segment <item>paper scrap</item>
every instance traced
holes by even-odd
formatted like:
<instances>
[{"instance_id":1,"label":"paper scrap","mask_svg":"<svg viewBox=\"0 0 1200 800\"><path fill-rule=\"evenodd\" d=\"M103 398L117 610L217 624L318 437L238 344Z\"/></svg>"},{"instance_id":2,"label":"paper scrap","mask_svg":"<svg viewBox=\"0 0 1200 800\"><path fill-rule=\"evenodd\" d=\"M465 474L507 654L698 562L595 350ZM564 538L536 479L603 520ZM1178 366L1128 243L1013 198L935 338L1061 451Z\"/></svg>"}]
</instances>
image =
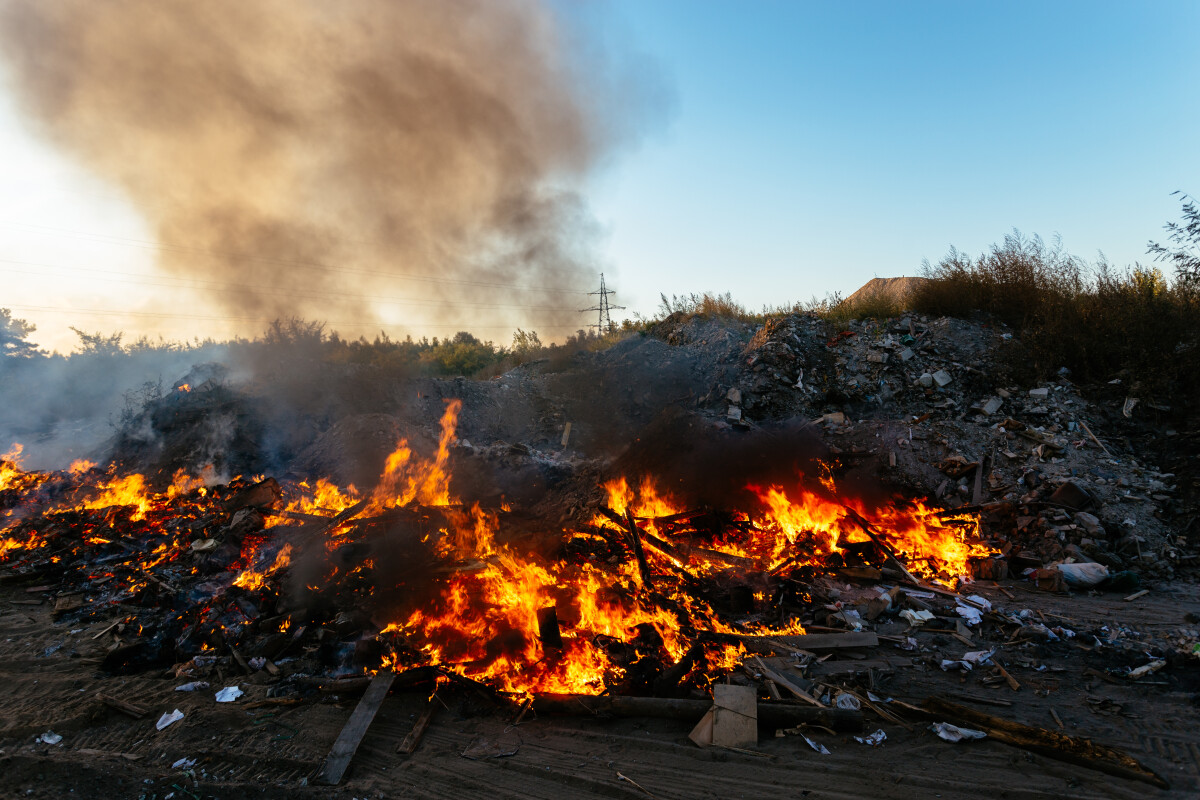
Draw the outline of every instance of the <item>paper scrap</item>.
<instances>
[{"instance_id":1,"label":"paper scrap","mask_svg":"<svg viewBox=\"0 0 1200 800\"><path fill-rule=\"evenodd\" d=\"M233 702L244 694L239 687L235 685L236 686L226 687L216 693L216 702L225 703Z\"/></svg>"},{"instance_id":2,"label":"paper scrap","mask_svg":"<svg viewBox=\"0 0 1200 800\"><path fill-rule=\"evenodd\" d=\"M985 738L987 734L981 731L959 727L949 723L933 723L929 728L944 740L952 742L958 742L966 740L975 740Z\"/></svg>"},{"instance_id":3,"label":"paper scrap","mask_svg":"<svg viewBox=\"0 0 1200 800\"><path fill-rule=\"evenodd\" d=\"M164 713L156 723L156 729L160 731L172 724L184 718L184 713L177 708L173 711L168 713Z\"/></svg>"}]
</instances>

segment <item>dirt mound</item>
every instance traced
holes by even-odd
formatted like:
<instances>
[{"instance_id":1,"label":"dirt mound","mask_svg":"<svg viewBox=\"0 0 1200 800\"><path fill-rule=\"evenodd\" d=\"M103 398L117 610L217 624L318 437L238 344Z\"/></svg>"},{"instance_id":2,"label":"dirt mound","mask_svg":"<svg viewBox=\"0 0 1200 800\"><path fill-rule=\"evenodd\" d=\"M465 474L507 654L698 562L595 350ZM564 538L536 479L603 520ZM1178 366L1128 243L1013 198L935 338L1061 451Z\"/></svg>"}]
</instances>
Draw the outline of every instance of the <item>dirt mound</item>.
<instances>
[{"instance_id":1,"label":"dirt mound","mask_svg":"<svg viewBox=\"0 0 1200 800\"><path fill-rule=\"evenodd\" d=\"M908 308L911 295L916 288L929 280L921 277L901 277L892 278L873 278L844 300L843 304L848 307L853 307L857 305L871 303L893 304L901 308Z\"/></svg>"}]
</instances>

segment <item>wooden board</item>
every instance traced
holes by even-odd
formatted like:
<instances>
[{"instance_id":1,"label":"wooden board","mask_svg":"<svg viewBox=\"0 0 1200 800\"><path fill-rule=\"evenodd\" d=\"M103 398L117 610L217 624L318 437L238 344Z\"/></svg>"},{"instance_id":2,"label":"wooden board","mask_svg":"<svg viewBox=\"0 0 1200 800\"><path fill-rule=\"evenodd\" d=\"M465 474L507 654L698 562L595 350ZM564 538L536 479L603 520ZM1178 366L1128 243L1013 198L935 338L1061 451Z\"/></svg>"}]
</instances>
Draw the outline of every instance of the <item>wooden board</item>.
<instances>
[{"instance_id":1,"label":"wooden board","mask_svg":"<svg viewBox=\"0 0 1200 800\"><path fill-rule=\"evenodd\" d=\"M317 782L329 785L335 785L339 783L380 706L386 697L395 678L395 673L390 670L382 670L375 675L359 703L334 743L317 777Z\"/></svg>"},{"instance_id":2,"label":"wooden board","mask_svg":"<svg viewBox=\"0 0 1200 800\"><path fill-rule=\"evenodd\" d=\"M754 687L722 684L717 684L713 687L714 693L714 704L712 738L712 743L718 746L742 748L752 747L757 744L757 693Z\"/></svg>"}]
</instances>

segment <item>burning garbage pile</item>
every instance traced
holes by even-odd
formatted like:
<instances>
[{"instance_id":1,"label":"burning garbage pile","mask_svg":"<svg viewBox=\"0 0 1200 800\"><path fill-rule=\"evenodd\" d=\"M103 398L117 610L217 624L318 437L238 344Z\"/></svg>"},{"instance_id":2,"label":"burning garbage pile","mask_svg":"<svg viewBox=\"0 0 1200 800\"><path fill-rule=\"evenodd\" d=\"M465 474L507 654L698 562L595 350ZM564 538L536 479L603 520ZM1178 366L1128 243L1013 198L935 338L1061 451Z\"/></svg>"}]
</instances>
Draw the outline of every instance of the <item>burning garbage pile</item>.
<instances>
[{"instance_id":1,"label":"burning garbage pile","mask_svg":"<svg viewBox=\"0 0 1200 800\"><path fill-rule=\"evenodd\" d=\"M502 692L684 696L701 693L767 640L805 634L818 609L828 629L826 579L841 574L921 585L970 573L971 562L991 555L971 514L945 515L918 502L874 507L838 495L830 471L812 485L751 487L757 506L744 510L680 508L647 477L609 481L592 523L544 531L529 537L530 522L508 508L462 504L450 494L450 457L460 402L447 405L436 454L425 459L401 441L370 494L322 481L293 483L258 476L214 485L211 477L178 475L164 491L150 491L141 475L115 476L84 462L57 474L22 471L15 452L2 461L0 562L6 578L35 579L55 594L55 615L70 623L115 618L102 668L116 672L220 662L269 670L277 693L302 692L316 681L430 665ZM838 616L843 631L859 628L851 611Z\"/></svg>"}]
</instances>

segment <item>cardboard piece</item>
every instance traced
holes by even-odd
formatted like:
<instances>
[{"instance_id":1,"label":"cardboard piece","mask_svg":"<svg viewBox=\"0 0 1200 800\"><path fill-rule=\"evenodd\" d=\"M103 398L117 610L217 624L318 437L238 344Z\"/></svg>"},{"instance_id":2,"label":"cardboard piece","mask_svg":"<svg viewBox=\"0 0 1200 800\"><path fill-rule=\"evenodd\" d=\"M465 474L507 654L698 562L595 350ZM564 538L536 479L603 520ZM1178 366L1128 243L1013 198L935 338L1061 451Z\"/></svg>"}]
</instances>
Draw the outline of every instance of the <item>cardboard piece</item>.
<instances>
[{"instance_id":1,"label":"cardboard piece","mask_svg":"<svg viewBox=\"0 0 1200 800\"><path fill-rule=\"evenodd\" d=\"M714 704L690 733L689 738L699 746L705 747L713 745L737 748L747 748L757 744L757 692L753 687L718 684L714 686Z\"/></svg>"}]
</instances>

